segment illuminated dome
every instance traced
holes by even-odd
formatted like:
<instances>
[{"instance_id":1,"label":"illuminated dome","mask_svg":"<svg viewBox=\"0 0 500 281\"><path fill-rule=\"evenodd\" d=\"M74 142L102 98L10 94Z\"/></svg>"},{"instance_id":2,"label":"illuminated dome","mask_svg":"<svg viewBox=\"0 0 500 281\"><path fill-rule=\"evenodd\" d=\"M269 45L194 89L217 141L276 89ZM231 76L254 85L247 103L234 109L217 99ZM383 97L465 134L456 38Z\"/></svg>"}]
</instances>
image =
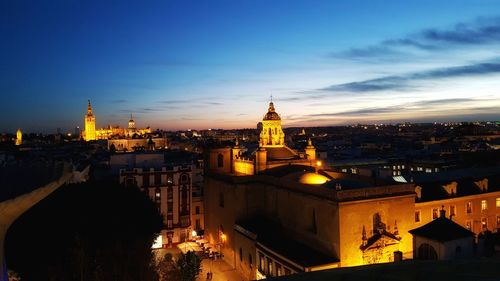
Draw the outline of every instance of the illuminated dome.
<instances>
[{"instance_id":1,"label":"illuminated dome","mask_svg":"<svg viewBox=\"0 0 500 281\"><path fill-rule=\"evenodd\" d=\"M263 119L264 121L267 120L281 120L280 116L275 112L275 110L273 102L270 102L268 111L265 115Z\"/></svg>"},{"instance_id":2,"label":"illuminated dome","mask_svg":"<svg viewBox=\"0 0 500 281\"><path fill-rule=\"evenodd\" d=\"M331 180L325 176L315 173L305 173L299 178L299 182L303 184L307 184L318 185L323 184Z\"/></svg>"}]
</instances>

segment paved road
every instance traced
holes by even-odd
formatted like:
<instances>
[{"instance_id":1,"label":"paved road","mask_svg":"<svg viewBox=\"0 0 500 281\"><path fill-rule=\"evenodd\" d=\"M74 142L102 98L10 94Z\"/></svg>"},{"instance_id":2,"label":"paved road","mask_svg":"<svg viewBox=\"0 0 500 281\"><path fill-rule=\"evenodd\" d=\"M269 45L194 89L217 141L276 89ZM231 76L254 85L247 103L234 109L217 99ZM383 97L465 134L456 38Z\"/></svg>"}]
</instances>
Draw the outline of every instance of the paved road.
<instances>
[{"instance_id":1,"label":"paved road","mask_svg":"<svg viewBox=\"0 0 500 281\"><path fill-rule=\"evenodd\" d=\"M200 281L204 281L208 280L207 277L207 272L212 271L213 275L211 281L237 281L246 280L240 274L227 263L221 259L216 260L204 259L202 262L202 272L199 276L197 280Z\"/></svg>"}]
</instances>

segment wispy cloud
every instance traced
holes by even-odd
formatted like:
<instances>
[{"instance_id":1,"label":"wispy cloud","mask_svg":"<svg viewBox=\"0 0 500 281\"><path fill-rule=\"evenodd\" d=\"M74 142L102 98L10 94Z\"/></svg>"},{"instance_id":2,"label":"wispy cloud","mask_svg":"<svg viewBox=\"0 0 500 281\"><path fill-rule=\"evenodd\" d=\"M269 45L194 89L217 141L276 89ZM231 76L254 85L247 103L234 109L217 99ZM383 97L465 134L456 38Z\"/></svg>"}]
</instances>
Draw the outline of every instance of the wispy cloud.
<instances>
[{"instance_id":1,"label":"wispy cloud","mask_svg":"<svg viewBox=\"0 0 500 281\"><path fill-rule=\"evenodd\" d=\"M500 43L500 17L482 17L469 22L456 23L453 27L447 29L431 28L421 30L417 32L408 34L400 38L395 38L384 40L374 45L362 47L354 47L345 51L331 54L333 57L359 60L360 59L385 59L393 57L398 57L407 56L412 52L407 48L423 51L448 51L452 48L457 48L468 47L476 45L495 44Z\"/></svg>"},{"instance_id":2,"label":"wispy cloud","mask_svg":"<svg viewBox=\"0 0 500 281\"><path fill-rule=\"evenodd\" d=\"M404 103L395 105L358 109L335 112L327 113L318 113L301 116L296 116L292 119L296 120L321 117L335 117L344 116L342 117L355 116L378 115L388 113L396 113L406 111L429 111L436 110L442 106L446 106L448 110L461 106L471 110L485 110L490 111L494 109L498 109L500 106L489 106L485 107L481 106L472 106L475 104L482 102L495 102L495 99L458 98L452 98L450 99L439 99L419 101Z\"/></svg>"},{"instance_id":3,"label":"wispy cloud","mask_svg":"<svg viewBox=\"0 0 500 281\"><path fill-rule=\"evenodd\" d=\"M128 103L126 102L129 102L125 99L115 99L110 101L113 103L118 104Z\"/></svg>"},{"instance_id":4,"label":"wispy cloud","mask_svg":"<svg viewBox=\"0 0 500 281\"><path fill-rule=\"evenodd\" d=\"M387 76L379 78L352 82L332 85L318 90L322 91L345 92L365 92L388 91L395 91L406 90L410 88L416 89L416 86L412 82L420 80L424 80L435 79L433 80L459 77L485 75L500 73L500 63L495 62L493 63L480 63L454 67L447 67L423 71L400 75Z\"/></svg>"}]
</instances>

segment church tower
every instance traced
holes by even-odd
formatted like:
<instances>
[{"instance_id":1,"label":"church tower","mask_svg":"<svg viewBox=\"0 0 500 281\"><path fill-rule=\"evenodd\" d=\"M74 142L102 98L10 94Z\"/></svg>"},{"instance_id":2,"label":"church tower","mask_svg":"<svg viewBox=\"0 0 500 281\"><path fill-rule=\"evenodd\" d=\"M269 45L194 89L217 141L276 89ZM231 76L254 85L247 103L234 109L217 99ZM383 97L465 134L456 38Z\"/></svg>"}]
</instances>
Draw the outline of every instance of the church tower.
<instances>
[{"instance_id":1,"label":"church tower","mask_svg":"<svg viewBox=\"0 0 500 281\"><path fill-rule=\"evenodd\" d=\"M307 156L308 161L309 160L316 160L316 149L312 144L311 138L308 139L308 144L305 149L305 152Z\"/></svg>"},{"instance_id":2,"label":"church tower","mask_svg":"<svg viewBox=\"0 0 500 281\"><path fill-rule=\"evenodd\" d=\"M271 101L269 105L268 112L264 116L262 123L262 130L260 134L260 143L259 141L261 147L282 147L285 145L284 140L285 136L281 126L281 120L280 116L276 112L274 107L274 103Z\"/></svg>"},{"instance_id":3,"label":"church tower","mask_svg":"<svg viewBox=\"0 0 500 281\"><path fill-rule=\"evenodd\" d=\"M84 122L84 140L87 141L96 140L96 133L95 120L95 116L93 115L92 108L92 107L89 99L88 101L88 105L87 114L85 115Z\"/></svg>"},{"instance_id":4,"label":"church tower","mask_svg":"<svg viewBox=\"0 0 500 281\"><path fill-rule=\"evenodd\" d=\"M16 136L15 145L18 146L22 144L22 132L20 128L19 127L16 133Z\"/></svg>"}]
</instances>

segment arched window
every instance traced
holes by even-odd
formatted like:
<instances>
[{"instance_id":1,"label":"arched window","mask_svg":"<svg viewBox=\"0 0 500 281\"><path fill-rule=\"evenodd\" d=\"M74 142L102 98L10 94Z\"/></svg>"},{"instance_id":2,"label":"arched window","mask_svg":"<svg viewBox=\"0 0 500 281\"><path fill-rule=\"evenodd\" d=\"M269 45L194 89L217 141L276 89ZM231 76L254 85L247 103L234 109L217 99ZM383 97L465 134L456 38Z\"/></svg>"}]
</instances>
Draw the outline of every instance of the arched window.
<instances>
[{"instance_id":1,"label":"arched window","mask_svg":"<svg viewBox=\"0 0 500 281\"><path fill-rule=\"evenodd\" d=\"M223 167L223 163L224 161L223 156L222 154L218 154L217 158L217 162L218 168L222 168Z\"/></svg>"},{"instance_id":2,"label":"arched window","mask_svg":"<svg viewBox=\"0 0 500 281\"><path fill-rule=\"evenodd\" d=\"M180 178L180 182L183 184L189 183L188 182L189 178L187 174L182 174Z\"/></svg>"},{"instance_id":3,"label":"arched window","mask_svg":"<svg viewBox=\"0 0 500 281\"><path fill-rule=\"evenodd\" d=\"M430 245L426 243L424 243L420 245L418 249L418 257L419 259L430 260L437 260L437 254L434 248Z\"/></svg>"}]
</instances>

